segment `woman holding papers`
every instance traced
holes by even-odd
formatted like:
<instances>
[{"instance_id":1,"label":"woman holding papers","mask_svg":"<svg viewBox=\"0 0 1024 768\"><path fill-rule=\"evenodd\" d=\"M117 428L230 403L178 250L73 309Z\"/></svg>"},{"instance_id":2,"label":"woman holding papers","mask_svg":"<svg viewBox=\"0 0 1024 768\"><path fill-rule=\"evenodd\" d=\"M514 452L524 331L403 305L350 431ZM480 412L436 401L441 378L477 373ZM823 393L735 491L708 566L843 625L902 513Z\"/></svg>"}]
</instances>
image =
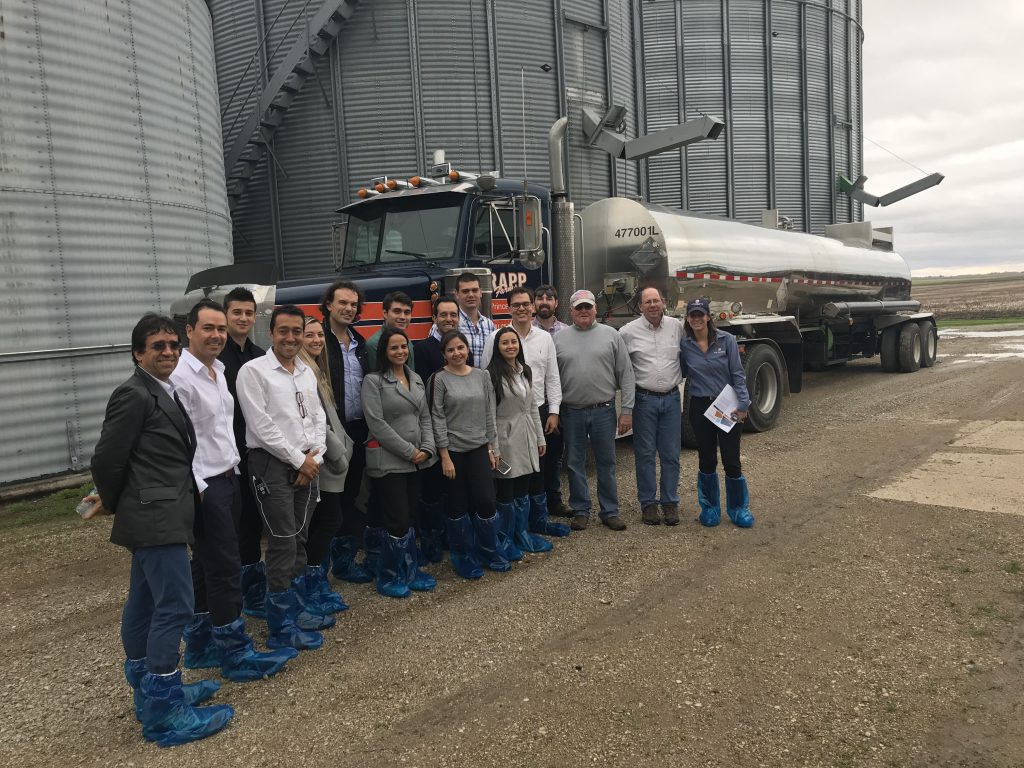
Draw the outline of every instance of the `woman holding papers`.
<instances>
[{"instance_id":1,"label":"woman holding papers","mask_svg":"<svg viewBox=\"0 0 1024 768\"><path fill-rule=\"evenodd\" d=\"M697 442L699 461L698 485L699 519L703 526L716 526L720 523L721 509L717 462L719 449L725 474L727 515L737 527L748 528L754 524L754 518L749 509L749 496L740 461L740 438L750 402L736 340L731 334L715 328L707 299L699 298L688 302L684 338L680 344L680 362L690 396L689 417ZM731 414L725 414L731 423L731 428L719 418L715 420L705 414L716 401L735 401Z\"/></svg>"}]
</instances>

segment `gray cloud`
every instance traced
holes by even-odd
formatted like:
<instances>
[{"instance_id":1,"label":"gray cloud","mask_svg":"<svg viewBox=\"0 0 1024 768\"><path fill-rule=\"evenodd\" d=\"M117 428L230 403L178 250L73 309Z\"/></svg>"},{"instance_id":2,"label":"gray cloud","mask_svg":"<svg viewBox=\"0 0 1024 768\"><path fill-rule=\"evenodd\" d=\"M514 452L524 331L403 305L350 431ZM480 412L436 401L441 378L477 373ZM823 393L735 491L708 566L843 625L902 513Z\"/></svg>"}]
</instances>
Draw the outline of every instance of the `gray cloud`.
<instances>
[{"instance_id":1,"label":"gray cloud","mask_svg":"<svg viewBox=\"0 0 1024 768\"><path fill-rule=\"evenodd\" d=\"M880 225L895 226L897 248L917 274L958 273L1001 270L1024 270L1024 119L1024 48L1024 5L993 0L977 0L969 4L945 0L863 0L865 137L888 148L928 173L938 171L947 177L940 186L884 209L865 208L865 217ZM865 170L868 190L879 195L919 178L922 173L865 140Z\"/></svg>"}]
</instances>

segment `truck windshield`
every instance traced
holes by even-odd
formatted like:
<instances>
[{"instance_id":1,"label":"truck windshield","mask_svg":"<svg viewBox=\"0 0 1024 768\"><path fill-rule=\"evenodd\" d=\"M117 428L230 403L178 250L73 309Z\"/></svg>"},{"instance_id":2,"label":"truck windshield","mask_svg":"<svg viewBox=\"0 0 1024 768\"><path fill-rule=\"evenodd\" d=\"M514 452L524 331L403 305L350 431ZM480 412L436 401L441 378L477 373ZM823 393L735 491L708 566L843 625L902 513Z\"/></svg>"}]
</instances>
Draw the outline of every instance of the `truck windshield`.
<instances>
[{"instance_id":1,"label":"truck windshield","mask_svg":"<svg viewBox=\"0 0 1024 768\"><path fill-rule=\"evenodd\" d=\"M355 211L350 214L342 267L357 267L380 263L390 263L414 261L437 262L448 260L454 255L461 205L448 205L390 210L379 208L368 210L367 214L378 214L369 218L360 218Z\"/></svg>"}]
</instances>

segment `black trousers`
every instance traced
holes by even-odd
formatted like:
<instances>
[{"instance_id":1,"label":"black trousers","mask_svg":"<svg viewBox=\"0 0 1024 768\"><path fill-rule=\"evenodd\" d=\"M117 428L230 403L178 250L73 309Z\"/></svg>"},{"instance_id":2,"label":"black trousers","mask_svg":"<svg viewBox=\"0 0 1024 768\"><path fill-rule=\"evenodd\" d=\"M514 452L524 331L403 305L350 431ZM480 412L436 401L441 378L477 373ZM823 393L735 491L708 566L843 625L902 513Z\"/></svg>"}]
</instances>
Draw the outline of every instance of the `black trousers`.
<instances>
[{"instance_id":1,"label":"black trousers","mask_svg":"<svg viewBox=\"0 0 1024 768\"><path fill-rule=\"evenodd\" d=\"M417 471L392 473L380 478L370 478L371 488L377 511L376 524L386 529L393 537L403 537L412 526L420 497L421 473Z\"/></svg>"},{"instance_id":2,"label":"black trousers","mask_svg":"<svg viewBox=\"0 0 1024 768\"><path fill-rule=\"evenodd\" d=\"M212 622L216 627L229 624L239 617L242 603L238 535L241 501L239 476L220 476L206 478L207 487L195 519L194 530L195 540L191 562L195 613L210 613Z\"/></svg>"},{"instance_id":3,"label":"black trousers","mask_svg":"<svg viewBox=\"0 0 1024 768\"><path fill-rule=\"evenodd\" d=\"M541 466L544 484L543 488L547 495L549 505L556 505L561 502L560 480L561 462L564 449L564 437L560 426L558 431L545 435L546 447L545 455L541 459ZM539 408L542 425L546 425L546 421L549 414L548 405L546 402Z\"/></svg>"},{"instance_id":4,"label":"black trousers","mask_svg":"<svg viewBox=\"0 0 1024 768\"><path fill-rule=\"evenodd\" d=\"M544 475L542 471L510 479L499 478L495 479L496 498L497 502L509 502L518 497L529 495L537 495L545 491L544 484Z\"/></svg>"},{"instance_id":5,"label":"black trousers","mask_svg":"<svg viewBox=\"0 0 1024 768\"><path fill-rule=\"evenodd\" d=\"M696 438L700 472L707 474L714 473L717 468L718 453L721 452L722 463L727 477L739 478L742 474L740 455L740 440L743 428L739 423L730 432L724 432L705 417L704 413L713 401L712 397L690 397L689 418Z\"/></svg>"},{"instance_id":6,"label":"black trousers","mask_svg":"<svg viewBox=\"0 0 1024 768\"><path fill-rule=\"evenodd\" d=\"M262 545L263 521L256 504L250 485L245 479L249 477L247 452L243 443L239 451L243 456L239 465L242 480L240 484L241 488L240 517L238 540L240 560L242 565L251 565L260 561L262 557Z\"/></svg>"},{"instance_id":7,"label":"black trousers","mask_svg":"<svg viewBox=\"0 0 1024 768\"><path fill-rule=\"evenodd\" d=\"M366 514L355 505L359 496L366 464L365 442L368 435L368 428L365 420L360 419L346 422L343 427L353 442L353 452L350 460L344 488L341 498L341 519L337 532L337 536L355 535L361 538L366 524Z\"/></svg>"},{"instance_id":8,"label":"black trousers","mask_svg":"<svg viewBox=\"0 0 1024 768\"><path fill-rule=\"evenodd\" d=\"M495 511L495 491L487 444L463 453L448 451L455 468L455 479L445 479L445 486L447 497L447 512L450 518L457 519L466 514L471 513L485 519L492 517Z\"/></svg>"},{"instance_id":9,"label":"black trousers","mask_svg":"<svg viewBox=\"0 0 1024 768\"><path fill-rule=\"evenodd\" d=\"M320 490L320 499L310 521L306 545L307 564L316 566L322 562L329 548L331 540L339 529L342 516L341 506L342 494Z\"/></svg>"}]
</instances>

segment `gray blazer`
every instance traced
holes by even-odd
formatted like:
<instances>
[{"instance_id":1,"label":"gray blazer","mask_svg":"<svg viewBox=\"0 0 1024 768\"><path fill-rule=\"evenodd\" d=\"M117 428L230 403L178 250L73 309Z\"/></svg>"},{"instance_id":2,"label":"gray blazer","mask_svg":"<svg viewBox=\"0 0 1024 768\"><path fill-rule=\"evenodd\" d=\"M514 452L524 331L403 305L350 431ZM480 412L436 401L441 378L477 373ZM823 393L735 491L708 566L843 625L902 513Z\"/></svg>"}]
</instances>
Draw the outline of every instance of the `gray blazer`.
<instances>
[{"instance_id":1,"label":"gray blazer","mask_svg":"<svg viewBox=\"0 0 1024 768\"><path fill-rule=\"evenodd\" d=\"M546 445L538 409L529 386L524 377L522 383L527 384L525 393L521 390L511 390L503 379L502 384L501 402L496 406L496 422L500 457L512 467L511 471L505 475L494 472L495 479L510 479L540 471L539 446Z\"/></svg>"},{"instance_id":2,"label":"gray blazer","mask_svg":"<svg viewBox=\"0 0 1024 768\"><path fill-rule=\"evenodd\" d=\"M405 373L410 385L408 390L395 378L392 371L367 374L363 379L361 392L363 412L368 428L366 459L367 474L371 477L379 478L392 473L404 473L426 468L436 462L436 453L429 405L424 384L418 375L406 364ZM418 449L430 453L430 458L418 465L412 464L411 459Z\"/></svg>"},{"instance_id":3,"label":"gray blazer","mask_svg":"<svg viewBox=\"0 0 1024 768\"><path fill-rule=\"evenodd\" d=\"M344 429L336 409L325 405L321 399L327 418L326 453L318 477L318 486L320 491L330 493L343 493L350 461L353 451L353 442Z\"/></svg>"},{"instance_id":4,"label":"gray blazer","mask_svg":"<svg viewBox=\"0 0 1024 768\"><path fill-rule=\"evenodd\" d=\"M103 505L114 514L111 542L130 549L163 545L192 543L197 498L191 465L196 443L194 430L190 420L161 386L146 371L136 368L134 375L114 390L108 402L100 437L91 460L92 475Z\"/></svg>"}]
</instances>

